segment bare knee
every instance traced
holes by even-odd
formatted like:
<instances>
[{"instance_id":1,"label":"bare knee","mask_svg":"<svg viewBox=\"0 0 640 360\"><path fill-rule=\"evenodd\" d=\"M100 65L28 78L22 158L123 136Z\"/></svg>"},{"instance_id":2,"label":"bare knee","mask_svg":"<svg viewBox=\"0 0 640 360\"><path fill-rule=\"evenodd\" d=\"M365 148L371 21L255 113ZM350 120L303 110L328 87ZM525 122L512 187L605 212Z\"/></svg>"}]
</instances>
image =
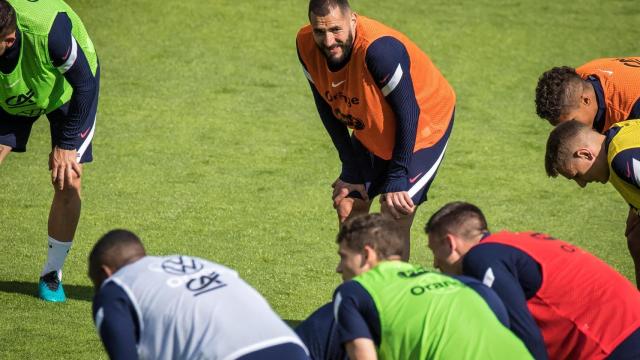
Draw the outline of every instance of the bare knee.
<instances>
[{"instance_id":1,"label":"bare knee","mask_svg":"<svg viewBox=\"0 0 640 360\"><path fill-rule=\"evenodd\" d=\"M341 201L336 208L337 213L340 223L344 222L350 217L368 213L371 203L363 200L354 198L346 197Z\"/></svg>"},{"instance_id":2,"label":"bare knee","mask_svg":"<svg viewBox=\"0 0 640 360\"><path fill-rule=\"evenodd\" d=\"M81 192L81 178L74 173L71 180L65 183L64 187L61 191L56 184L53 184L54 189L55 193L55 197L57 197L66 202L73 201L80 198Z\"/></svg>"}]
</instances>

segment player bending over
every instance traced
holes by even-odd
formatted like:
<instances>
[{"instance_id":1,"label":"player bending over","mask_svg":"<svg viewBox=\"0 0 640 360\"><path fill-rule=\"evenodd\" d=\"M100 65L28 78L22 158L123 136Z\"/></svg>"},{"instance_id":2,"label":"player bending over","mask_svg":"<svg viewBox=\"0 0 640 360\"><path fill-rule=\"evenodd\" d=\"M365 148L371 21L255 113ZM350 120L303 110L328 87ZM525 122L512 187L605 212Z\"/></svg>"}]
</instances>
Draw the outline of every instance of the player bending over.
<instances>
[{"instance_id":1,"label":"player bending over","mask_svg":"<svg viewBox=\"0 0 640 360\"><path fill-rule=\"evenodd\" d=\"M427 194L443 158L453 124L455 97L454 91L426 54L404 35L376 21L354 13L346 0L310 0L308 11L310 24L302 28L297 35L297 48L303 71L309 82L320 117L336 148L342 165L341 173L333 183L333 205L341 222L352 216L368 212L374 197L380 195L381 211L393 217L402 230L404 242L402 260L409 260L410 230L417 207L427 199Z\"/></svg>"},{"instance_id":2,"label":"player bending over","mask_svg":"<svg viewBox=\"0 0 640 360\"><path fill-rule=\"evenodd\" d=\"M226 359L259 360L308 359L307 350L297 336L274 312L260 294L240 278L234 270L200 258L178 255L159 257L146 255L143 245L136 235L126 230L113 230L102 237L95 245L89 256L89 275L96 288L93 306L95 324L111 359L135 359L140 358L163 359Z\"/></svg>"},{"instance_id":3,"label":"player bending over","mask_svg":"<svg viewBox=\"0 0 640 360\"><path fill-rule=\"evenodd\" d=\"M511 328L525 343L536 359L640 359L640 294L629 281L596 257L575 246L544 234L533 232L516 233L505 231L490 234L486 220L480 209L470 203L454 202L446 205L432 215L425 227L436 267L449 274L463 274L478 279L491 288L500 296L510 315Z\"/></svg>"}]
</instances>

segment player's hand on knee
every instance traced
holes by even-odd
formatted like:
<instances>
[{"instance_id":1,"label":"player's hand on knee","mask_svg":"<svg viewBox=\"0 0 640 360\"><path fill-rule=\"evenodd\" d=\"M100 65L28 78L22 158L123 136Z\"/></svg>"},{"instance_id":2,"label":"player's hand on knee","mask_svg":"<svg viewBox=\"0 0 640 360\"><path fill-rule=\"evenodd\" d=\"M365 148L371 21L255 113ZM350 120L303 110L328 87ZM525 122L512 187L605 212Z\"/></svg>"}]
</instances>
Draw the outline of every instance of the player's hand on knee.
<instances>
[{"instance_id":1,"label":"player's hand on knee","mask_svg":"<svg viewBox=\"0 0 640 360\"><path fill-rule=\"evenodd\" d=\"M340 223L344 222L350 215L353 209L356 199L347 197L344 197L335 207L338 217Z\"/></svg>"},{"instance_id":2,"label":"player's hand on knee","mask_svg":"<svg viewBox=\"0 0 640 360\"><path fill-rule=\"evenodd\" d=\"M343 199L347 198L350 193L355 192L359 193L363 201L368 201L368 195L364 184L353 184L345 182L338 178L332 185L333 189L332 199L334 208L338 209L338 206Z\"/></svg>"},{"instance_id":3,"label":"player's hand on knee","mask_svg":"<svg viewBox=\"0 0 640 360\"><path fill-rule=\"evenodd\" d=\"M383 212L388 212L393 218L398 219L413 214L415 210L415 206L407 191L402 191L400 192L394 192L386 193L381 195L380 200L382 206Z\"/></svg>"},{"instance_id":4,"label":"player's hand on knee","mask_svg":"<svg viewBox=\"0 0 640 360\"><path fill-rule=\"evenodd\" d=\"M82 174L82 170L76 159L77 154L77 150L69 150L61 149L56 146L50 154L49 163L49 168L51 171L51 175L52 183L56 189L63 191L66 185L68 187L73 187Z\"/></svg>"}]
</instances>

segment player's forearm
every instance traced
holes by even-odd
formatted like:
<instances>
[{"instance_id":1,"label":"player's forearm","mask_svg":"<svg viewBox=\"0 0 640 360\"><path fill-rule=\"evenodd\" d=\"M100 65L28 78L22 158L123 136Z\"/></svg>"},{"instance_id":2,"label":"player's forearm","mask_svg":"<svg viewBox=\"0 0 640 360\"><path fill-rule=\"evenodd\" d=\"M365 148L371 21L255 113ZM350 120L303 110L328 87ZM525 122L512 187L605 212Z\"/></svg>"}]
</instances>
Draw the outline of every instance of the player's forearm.
<instances>
[{"instance_id":1,"label":"player's forearm","mask_svg":"<svg viewBox=\"0 0 640 360\"><path fill-rule=\"evenodd\" d=\"M310 84L318 112L323 124L331 139L338 153L342 166L340 179L346 182L355 184L363 182L357 169L358 169L349 134L347 127L334 117L331 109L312 84Z\"/></svg>"},{"instance_id":2,"label":"player's forearm","mask_svg":"<svg viewBox=\"0 0 640 360\"><path fill-rule=\"evenodd\" d=\"M78 52L78 59L72 68L64 74L65 77L72 87L73 91L69 104L69 109L66 120L63 126L60 144L55 144L64 149L70 149L74 148L73 141L83 129L81 129L81 125L87 122L88 118L91 114L91 108L98 91L98 83L96 78L93 74L86 58L80 49Z\"/></svg>"},{"instance_id":3,"label":"player's forearm","mask_svg":"<svg viewBox=\"0 0 640 360\"><path fill-rule=\"evenodd\" d=\"M73 36L71 20L66 13L60 12L55 18L48 36L48 52L53 66L62 74L73 90L65 120L62 127L58 142L54 145L62 149L69 150L75 149L74 141L82 130L80 127L91 113L91 108L98 91L98 85L85 54L81 47Z\"/></svg>"},{"instance_id":4,"label":"player's forearm","mask_svg":"<svg viewBox=\"0 0 640 360\"><path fill-rule=\"evenodd\" d=\"M404 191L408 190L408 169L415 146L420 109L415 94L413 81L411 77L411 65L408 53L404 45L397 39L390 37L383 37L373 42L367 51L366 59L367 67L394 114L396 122L395 142L391 162L387 174L387 178L383 187L382 193Z\"/></svg>"}]
</instances>

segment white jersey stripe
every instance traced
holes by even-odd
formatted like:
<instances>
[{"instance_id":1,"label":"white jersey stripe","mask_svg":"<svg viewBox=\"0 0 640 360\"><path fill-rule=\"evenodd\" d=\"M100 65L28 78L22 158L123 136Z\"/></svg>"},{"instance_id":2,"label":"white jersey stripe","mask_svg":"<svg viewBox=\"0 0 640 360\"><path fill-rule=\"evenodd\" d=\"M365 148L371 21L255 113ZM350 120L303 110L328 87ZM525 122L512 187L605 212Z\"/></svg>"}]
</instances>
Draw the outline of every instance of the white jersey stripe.
<instances>
[{"instance_id":1,"label":"white jersey stripe","mask_svg":"<svg viewBox=\"0 0 640 360\"><path fill-rule=\"evenodd\" d=\"M94 117L94 121L90 131L81 145L77 152L77 154L76 159L79 163L81 159L86 150L91 142L94 135L95 128L97 117L97 115L95 119Z\"/></svg>"},{"instance_id":2,"label":"white jersey stripe","mask_svg":"<svg viewBox=\"0 0 640 360\"><path fill-rule=\"evenodd\" d=\"M334 314L334 319L337 323L338 319L338 316L339 308L341 304L342 300L342 297L340 292L338 292L335 299L334 304L334 310L333 308Z\"/></svg>"},{"instance_id":3,"label":"white jersey stripe","mask_svg":"<svg viewBox=\"0 0 640 360\"><path fill-rule=\"evenodd\" d=\"M385 97L389 94L396 88L400 81L403 75L403 71L400 63L398 65L393 75L386 85L381 89L382 92Z\"/></svg>"},{"instance_id":4,"label":"white jersey stripe","mask_svg":"<svg viewBox=\"0 0 640 360\"><path fill-rule=\"evenodd\" d=\"M640 185L640 161L633 159L632 161L634 174L636 185Z\"/></svg>"},{"instance_id":5,"label":"white jersey stripe","mask_svg":"<svg viewBox=\"0 0 640 360\"><path fill-rule=\"evenodd\" d=\"M315 84L315 83L312 78L310 74L304 67L304 65L302 68L305 76L311 83Z\"/></svg>"},{"instance_id":6,"label":"white jersey stripe","mask_svg":"<svg viewBox=\"0 0 640 360\"><path fill-rule=\"evenodd\" d=\"M424 176L419 180L409 189L408 193L411 198L416 194L428 183L430 179L432 179L440 164L442 160L448 145L448 140L437 160Z\"/></svg>"},{"instance_id":7,"label":"white jersey stripe","mask_svg":"<svg viewBox=\"0 0 640 360\"><path fill-rule=\"evenodd\" d=\"M298 345L302 347L307 355L309 355L309 351L306 347L298 338L294 337L282 336L284 337L278 337L254 344L238 350L226 356L223 360L232 360L259 350L265 349L270 347L287 343L293 343Z\"/></svg>"},{"instance_id":8,"label":"white jersey stripe","mask_svg":"<svg viewBox=\"0 0 640 360\"><path fill-rule=\"evenodd\" d=\"M139 304L132 290L124 283L118 278L112 276L104 282L102 286L104 286L110 281L111 281L118 285L126 294L133 305L135 309L138 319L139 330L141 334L144 329L144 322L142 317L142 313L140 309Z\"/></svg>"},{"instance_id":9,"label":"white jersey stripe","mask_svg":"<svg viewBox=\"0 0 640 360\"><path fill-rule=\"evenodd\" d=\"M98 311L96 313L95 320L95 325L99 336L101 326L104 319L104 311L102 307L100 307Z\"/></svg>"},{"instance_id":10,"label":"white jersey stripe","mask_svg":"<svg viewBox=\"0 0 640 360\"><path fill-rule=\"evenodd\" d=\"M63 64L58 67L57 66L58 71L62 74L66 73L74 64L77 58L77 43L74 37L72 35L71 39L72 44L70 53L68 56L67 60Z\"/></svg>"}]
</instances>

